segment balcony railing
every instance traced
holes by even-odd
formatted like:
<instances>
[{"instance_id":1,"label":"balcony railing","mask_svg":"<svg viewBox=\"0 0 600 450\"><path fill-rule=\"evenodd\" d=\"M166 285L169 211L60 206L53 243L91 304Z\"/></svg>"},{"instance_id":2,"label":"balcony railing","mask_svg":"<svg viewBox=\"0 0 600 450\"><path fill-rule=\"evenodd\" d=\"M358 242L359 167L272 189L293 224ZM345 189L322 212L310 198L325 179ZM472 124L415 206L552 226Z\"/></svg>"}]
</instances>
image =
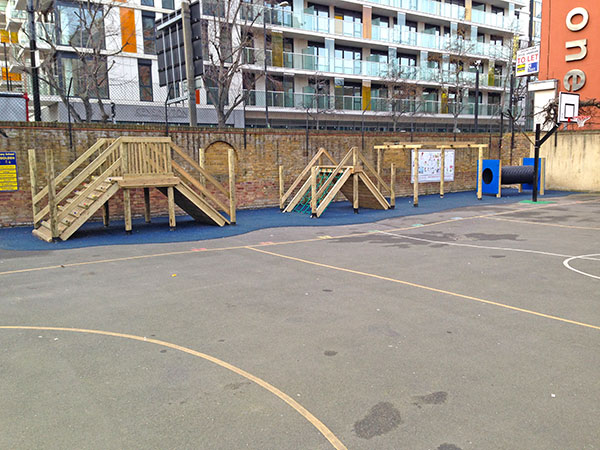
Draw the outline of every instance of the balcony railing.
<instances>
[{"instance_id":1,"label":"balcony railing","mask_svg":"<svg viewBox=\"0 0 600 450\"><path fill-rule=\"evenodd\" d=\"M348 111L363 112L363 98L359 96L344 96L310 93L304 93L273 91L266 92L253 90L245 91L247 96L246 106L264 108L266 102L269 107L301 110L320 111ZM459 104L451 102L442 102L433 100L415 99L395 99L374 97L370 99L367 111L399 115L404 114L453 114L459 108L459 115L473 115L475 107L473 103L466 102ZM500 111L500 105L492 104L479 104L479 116L498 116Z\"/></svg>"},{"instance_id":2,"label":"balcony railing","mask_svg":"<svg viewBox=\"0 0 600 450\"><path fill-rule=\"evenodd\" d=\"M378 77L388 80L407 81L423 81L435 83L445 83L456 84L457 72L443 71L437 68L422 67L393 64L382 62L335 58L331 59L324 55L314 55L302 53L283 52L283 68L302 70L313 72L342 74L347 75ZM264 53L262 49L244 48L243 63L257 65L262 68L264 62ZM492 77L480 75L480 86L502 87L502 79L498 77ZM475 73L464 71L458 74L458 82L475 86ZM267 65L272 67L272 50L266 50Z\"/></svg>"}]
</instances>

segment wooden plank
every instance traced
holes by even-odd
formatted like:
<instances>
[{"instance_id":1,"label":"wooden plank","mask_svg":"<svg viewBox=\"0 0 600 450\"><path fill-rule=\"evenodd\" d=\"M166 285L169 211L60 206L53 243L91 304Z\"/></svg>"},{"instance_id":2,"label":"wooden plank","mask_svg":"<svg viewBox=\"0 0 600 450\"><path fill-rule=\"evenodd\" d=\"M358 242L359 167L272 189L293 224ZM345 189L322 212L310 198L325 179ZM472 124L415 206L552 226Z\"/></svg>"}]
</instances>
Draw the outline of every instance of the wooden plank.
<instances>
[{"instance_id":1,"label":"wooden plank","mask_svg":"<svg viewBox=\"0 0 600 450\"><path fill-rule=\"evenodd\" d=\"M119 185L124 188L140 188L163 187L174 186L178 184L180 180L179 178L171 175L163 175L159 174L157 175L144 175L138 176L128 175L127 177L123 178L118 181Z\"/></svg>"},{"instance_id":2,"label":"wooden plank","mask_svg":"<svg viewBox=\"0 0 600 450\"><path fill-rule=\"evenodd\" d=\"M90 219L94 213L101 207L119 190L119 186L115 183L105 192L101 196L96 203L95 203L72 223L69 227L64 228L60 233L60 239L64 241L66 240L82 226L85 222Z\"/></svg>"},{"instance_id":3,"label":"wooden plank","mask_svg":"<svg viewBox=\"0 0 600 450\"><path fill-rule=\"evenodd\" d=\"M368 189L373 198L375 198L382 209L389 209L390 206L386 199L370 178L369 178L367 174L363 172L359 174L360 179Z\"/></svg>"},{"instance_id":4,"label":"wooden plank","mask_svg":"<svg viewBox=\"0 0 600 450\"><path fill-rule=\"evenodd\" d=\"M111 140L103 138L98 140L98 141L71 164L62 172L55 178L55 186L59 184L77 168L84 163L86 163L90 156L94 153L107 142L110 142ZM36 203L46 196L48 192L47 186L40 191L36 195L34 199Z\"/></svg>"},{"instance_id":5,"label":"wooden plank","mask_svg":"<svg viewBox=\"0 0 600 450\"><path fill-rule=\"evenodd\" d=\"M317 212L317 180L318 168L314 166L311 169L311 198L310 202L311 208L311 214L314 218Z\"/></svg>"},{"instance_id":6,"label":"wooden plank","mask_svg":"<svg viewBox=\"0 0 600 450\"><path fill-rule=\"evenodd\" d=\"M228 152L228 158L229 180L229 191L230 207L229 214L231 223L234 224L236 223L236 192L235 163L235 154L233 149L229 147Z\"/></svg>"},{"instance_id":7,"label":"wooden plank","mask_svg":"<svg viewBox=\"0 0 600 450\"><path fill-rule=\"evenodd\" d=\"M124 209L125 231L127 232L131 232L132 228L131 207L130 190L126 187L123 191L123 203Z\"/></svg>"},{"instance_id":8,"label":"wooden plank","mask_svg":"<svg viewBox=\"0 0 600 450\"><path fill-rule=\"evenodd\" d=\"M53 149L47 149L45 153L48 194L48 204L50 223L50 228L52 239L58 237L57 203L56 201L55 182L54 164Z\"/></svg>"},{"instance_id":9,"label":"wooden plank","mask_svg":"<svg viewBox=\"0 0 600 450\"><path fill-rule=\"evenodd\" d=\"M284 208L283 196L285 192L284 176L283 165L279 165L279 188L280 208L281 212Z\"/></svg>"},{"instance_id":10,"label":"wooden plank","mask_svg":"<svg viewBox=\"0 0 600 450\"><path fill-rule=\"evenodd\" d=\"M300 189L296 193L290 201L284 210L284 212L292 212L295 207L300 201L306 193L310 188L311 184L311 179L312 178L308 177Z\"/></svg>"},{"instance_id":11,"label":"wooden plank","mask_svg":"<svg viewBox=\"0 0 600 450\"><path fill-rule=\"evenodd\" d=\"M376 168L378 177L377 178L377 189L381 191L381 182L378 180L381 180L381 163L382 165L381 157L382 159L381 153L382 149L377 149L377 153Z\"/></svg>"},{"instance_id":12,"label":"wooden plank","mask_svg":"<svg viewBox=\"0 0 600 450\"><path fill-rule=\"evenodd\" d=\"M342 168L349 160L355 153L355 149L353 147L344 157L336 167L329 175L318 191L316 195L317 195L317 199L322 196L329 185L334 180L337 175L342 169Z\"/></svg>"},{"instance_id":13,"label":"wooden plank","mask_svg":"<svg viewBox=\"0 0 600 450\"><path fill-rule=\"evenodd\" d=\"M204 148L199 148L199 166L203 169L207 168L206 167L206 153ZM200 175L199 178L200 183L204 186L206 186L206 181L203 175Z\"/></svg>"},{"instance_id":14,"label":"wooden plank","mask_svg":"<svg viewBox=\"0 0 600 450\"><path fill-rule=\"evenodd\" d=\"M352 168L346 168L341 176L328 193L323 200L316 211L316 217L320 217L327 207L339 192L342 187L347 181L352 174Z\"/></svg>"},{"instance_id":15,"label":"wooden plank","mask_svg":"<svg viewBox=\"0 0 600 450\"><path fill-rule=\"evenodd\" d=\"M123 143L120 147L121 151L122 171L123 176L130 174L130 166L129 168L130 161L128 148L129 148L128 144Z\"/></svg>"},{"instance_id":16,"label":"wooden plank","mask_svg":"<svg viewBox=\"0 0 600 450\"><path fill-rule=\"evenodd\" d=\"M440 170L440 198L444 198L444 194L445 172L445 147L443 147L439 150L441 150Z\"/></svg>"},{"instance_id":17,"label":"wooden plank","mask_svg":"<svg viewBox=\"0 0 600 450\"><path fill-rule=\"evenodd\" d=\"M179 206L197 221L206 222L205 218L208 218L219 226L231 223L223 216L211 205L203 198L183 182L182 182L173 189L177 192L189 202L199 211L190 210L189 205L179 204ZM177 203L177 195L175 199Z\"/></svg>"},{"instance_id":18,"label":"wooden plank","mask_svg":"<svg viewBox=\"0 0 600 450\"><path fill-rule=\"evenodd\" d=\"M288 190L284 195L282 201L284 204L287 199L294 191L304 178L310 171L312 166L316 164L321 154L324 154L335 163L325 149L320 148L313 158L311 160L292 184Z\"/></svg>"},{"instance_id":19,"label":"wooden plank","mask_svg":"<svg viewBox=\"0 0 600 450\"><path fill-rule=\"evenodd\" d=\"M150 193L149 188L145 188L143 189L144 193L144 201L145 207L144 211L145 223L150 223L151 221Z\"/></svg>"},{"instance_id":20,"label":"wooden plank","mask_svg":"<svg viewBox=\"0 0 600 450\"><path fill-rule=\"evenodd\" d=\"M413 149L414 154L413 167L414 178L413 183L413 206L418 208L418 201L419 179L419 170L418 172L419 166L419 149Z\"/></svg>"},{"instance_id":21,"label":"wooden plank","mask_svg":"<svg viewBox=\"0 0 600 450\"><path fill-rule=\"evenodd\" d=\"M196 162L175 144L171 142L171 148L189 164L202 175L212 184L224 195L228 197L229 193L213 176L204 169L199 166ZM175 162L172 163L174 166Z\"/></svg>"},{"instance_id":22,"label":"wooden plank","mask_svg":"<svg viewBox=\"0 0 600 450\"><path fill-rule=\"evenodd\" d=\"M172 229L176 227L175 210L174 193L174 189L172 186L167 188L168 198L168 205L169 221L169 225Z\"/></svg>"},{"instance_id":23,"label":"wooden plank","mask_svg":"<svg viewBox=\"0 0 600 450\"><path fill-rule=\"evenodd\" d=\"M354 172L352 176L353 180L353 196L352 194L353 208L355 213L358 213L359 208L360 204L359 191L359 174Z\"/></svg>"},{"instance_id":24,"label":"wooden plank","mask_svg":"<svg viewBox=\"0 0 600 450\"><path fill-rule=\"evenodd\" d=\"M385 187L386 190L388 190L388 187L386 182L381 178L373 167L365 157L359 152L358 151L358 156L359 158L363 163L366 168L372 173L375 178L380 184L381 186Z\"/></svg>"},{"instance_id":25,"label":"wooden plank","mask_svg":"<svg viewBox=\"0 0 600 450\"><path fill-rule=\"evenodd\" d=\"M173 167L180 177L197 189L208 199L212 201L223 211L229 211L229 207L222 202L216 197L204 186L199 183L192 175L187 172L180 166L174 161L172 161Z\"/></svg>"},{"instance_id":26,"label":"wooden plank","mask_svg":"<svg viewBox=\"0 0 600 450\"><path fill-rule=\"evenodd\" d=\"M38 228L40 221L35 220L38 210L37 203L35 199L38 189L36 173L37 175L37 163L36 154L34 149L29 149L28 152L29 166L30 180L32 201L33 221L34 228Z\"/></svg>"},{"instance_id":27,"label":"wooden plank","mask_svg":"<svg viewBox=\"0 0 600 450\"><path fill-rule=\"evenodd\" d=\"M396 198L395 190L396 170L394 163L391 163L390 173L390 206L391 208L395 208Z\"/></svg>"}]
</instances>

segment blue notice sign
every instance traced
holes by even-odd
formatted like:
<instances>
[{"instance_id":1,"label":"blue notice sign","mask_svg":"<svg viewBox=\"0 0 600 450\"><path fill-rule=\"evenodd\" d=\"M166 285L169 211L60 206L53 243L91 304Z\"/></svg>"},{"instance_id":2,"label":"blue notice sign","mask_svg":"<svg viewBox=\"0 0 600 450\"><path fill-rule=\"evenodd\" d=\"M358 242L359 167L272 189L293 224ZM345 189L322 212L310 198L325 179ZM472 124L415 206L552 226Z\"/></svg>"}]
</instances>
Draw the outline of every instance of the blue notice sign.
<instances>
[{"instance_id":1,"label":"blue notice sign","mask_svg":"<svg viewBox=\"0 0 600 450\"><path fill-rule=\"evenodd\" d=\"M18 182L17 159L16 152L10 152L0 151L0 191L18 191Z\"/></svg>"}]
</instances>

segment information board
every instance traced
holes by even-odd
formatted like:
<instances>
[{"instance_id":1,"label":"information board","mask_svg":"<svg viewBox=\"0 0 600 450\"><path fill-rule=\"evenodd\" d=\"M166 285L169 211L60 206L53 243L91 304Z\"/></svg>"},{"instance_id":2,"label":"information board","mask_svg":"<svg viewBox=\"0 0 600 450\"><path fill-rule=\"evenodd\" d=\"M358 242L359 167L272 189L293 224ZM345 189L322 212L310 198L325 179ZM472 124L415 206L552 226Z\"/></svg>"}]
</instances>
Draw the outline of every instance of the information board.
<instances>
[{"instance_id":1,"label":"information board","mask_svg":"<svg viewBox=\"0 0 600 450\"><path fill-rule=\"evenodd\" d=\"M441 150L435 150L422 149L418 150L419 156L419 183L430 182L440 182L441 162ZM454 181L455 150L445 150L445 170L444 181ZM414 163L415 151L413 149L411 159L411 183L414 183Z\"/></svg>"},{"instance_id":2,"label":"information board","mask_svg":"<svg viewBox=\"0 0 600 450\"><path fill-rule=\"evenodd\" d=\"M16 152L10 152L0 151L0 191L18 191L18 183L17 160Z\"/></svg>"}]
</instances>

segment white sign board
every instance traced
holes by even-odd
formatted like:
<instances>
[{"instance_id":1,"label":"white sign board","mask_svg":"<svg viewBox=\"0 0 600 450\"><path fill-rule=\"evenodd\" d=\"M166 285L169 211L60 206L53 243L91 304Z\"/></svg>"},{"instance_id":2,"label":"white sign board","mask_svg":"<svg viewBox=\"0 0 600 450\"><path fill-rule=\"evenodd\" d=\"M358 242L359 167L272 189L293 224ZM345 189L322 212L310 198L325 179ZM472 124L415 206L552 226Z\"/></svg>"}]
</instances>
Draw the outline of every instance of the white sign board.
<instances>
[{"instance_id":1,"label":"white sign board","mask_svg":"<svg viewBox=\"0 0 600 450\"><path fill-rule=\"evenodd\" d=\"M559 113L558 122L563 123L569 122L569 118L573 118L579 115L579 105L580 99L579 94L575 94L564 92L559 92L559 108L558 115Z\"/></svg>"},{"instance_id":2,"label":"white sign board","mask_svg":"<svg viewBox=\"0 0 600 450\"><path fill-rule=\"evenodd\" d=\"M431 150L421 149L418 150L419 156L419 165L418 169L419 173L419 183L430 182L440 182L441 162L441 150ZM445 170L444 181L454 181L455 150L444 150L445 158ZM414 163L415 151L413 149L411 159L411 183L414 183Z\"/></svg>"},{"instance_id":3,"label":"white sign board","mask_svg":"<svg viewBox=\"0 0 600 450\"><path fill-rule=\"evenodd\" d=\"M540 52L540 46L534 46L521 50L517 51L516 68L516 76L526 76L535 74L539 72Z\"/></svg>"}]
</instances>

